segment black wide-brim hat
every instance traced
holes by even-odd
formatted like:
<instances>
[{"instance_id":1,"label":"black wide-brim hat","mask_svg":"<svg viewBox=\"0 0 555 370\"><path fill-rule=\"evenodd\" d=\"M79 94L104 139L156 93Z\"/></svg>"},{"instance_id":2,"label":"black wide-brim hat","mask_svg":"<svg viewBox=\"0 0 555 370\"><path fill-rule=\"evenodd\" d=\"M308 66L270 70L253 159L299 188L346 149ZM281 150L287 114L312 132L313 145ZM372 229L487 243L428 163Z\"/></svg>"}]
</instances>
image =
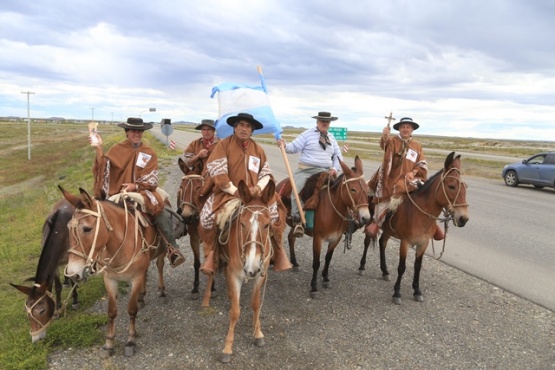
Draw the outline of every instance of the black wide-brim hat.
<instances>
[{"instance_id":1,"label":"black wide-brim hat","mask_svg":"<svg viewBox=\"0 0 555 370\"><path fill-rule=\"evenodd\" d=\"M311 117L313 118L322 121L334 121L338 119L338 117L333 117L330 112L318 112L318 115L316 116Z\"/></svg>"},{"instance_id":2,"label":"black wide-brim hat","mask_svg":"<svg viewBox=\"0 0 555 370\"><path fill-rule=\"evenodd\" d=\"M256 120L251 114L245 113L240 113L236 116L232 116L228 118L227 119L227 124L233 127L235 127L236 123L242 120L244 120L252 124L253 126L253 130L263 129L263 124Z\"/></svg>"},{"instance_id":3,"label":"black wide-brim hat","mask_svg":"<svg viewBox=\"0 0 555 370\"><path fill-rule=\"evenodd\" d=\"M419 124L413 121L412 118L406 117L402 118L401 119L401 120L393 125L393 128L398 131L399 130L399 126L402 124L408 123L412 125L413 129L413 130L417 130L419 128Z\"/></svg>"},{"instance_id":4,"label":"black wide-brim hat","mask_svg":"<svg viewBox=\"0 0 555 370\"><path fill-rule=\"evenodd\" d=\"M196 130L201 130L203 126L206 126L215 130L215 124L214 120L208 119L203 119L200 124L195 127Z\"/></svg>"},{"instance_id":5,"label":"black wide-brim hat","mask_svg":"<svg viewBox=\"0 0 555 370\"><path fill-rule=\"evenodd\" d=\"M150 123L146 123L140 118L134 118L132 117L127 119L127 122L123 123L120 123L116 126L126 129L134 130L138 130L142 131L151 129L154 126Z\"/></svg>"}]
</instances>

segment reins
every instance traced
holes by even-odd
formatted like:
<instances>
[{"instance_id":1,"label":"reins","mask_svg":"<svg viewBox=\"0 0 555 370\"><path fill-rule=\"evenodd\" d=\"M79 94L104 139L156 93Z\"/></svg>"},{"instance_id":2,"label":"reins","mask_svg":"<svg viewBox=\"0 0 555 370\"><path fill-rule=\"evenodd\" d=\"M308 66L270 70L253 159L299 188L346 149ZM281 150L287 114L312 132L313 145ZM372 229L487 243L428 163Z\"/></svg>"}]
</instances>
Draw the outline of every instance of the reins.
<instances>
[{"instance_id":1,"label":"reins","mask_svg":"<svg viewBox=\"0 0 555 370\"><path fill-rule=\"evenodd\" d=\"M329 201L335 213L344 221L351 221L352 219L350 216L346 217L338 211L332 199L331 195L330 184L331 180L331 176L328 176L327 192ZM345 176L340 186L340 195L342 198L343 190L343 186L348 189L348 183L352 181L364 181L364 177L362 174L361 176L348 179ZM362 203L360 204L355 202L352 196L348 190L347 193L351 201L351 205L350 207L353 212L358 212L358 208L364 206L368 206L368 203ZM360 193L358 202L364 194ZM366 198L367 200L367 193Z\"/></svg>"},{"instance_id":2,"label":"reins","mask_svg":"<svg viewBox=\"0 0 555 370\"><path fill-rule=\"evenodd\" d=\"M179 208L182 209L184 205L190 206L192 208L198 213L198 208L194 201L194 189L192 184L194 180L201 180L201 187L204 182L204 176L196 174L192 174L190 175L186 175L182 177L182 180L188 180L182 191L180 186L179 199L180 203ZM187 203L184 199L188 191L190 196L191 201Z\"/></svg>"}]
</instances>

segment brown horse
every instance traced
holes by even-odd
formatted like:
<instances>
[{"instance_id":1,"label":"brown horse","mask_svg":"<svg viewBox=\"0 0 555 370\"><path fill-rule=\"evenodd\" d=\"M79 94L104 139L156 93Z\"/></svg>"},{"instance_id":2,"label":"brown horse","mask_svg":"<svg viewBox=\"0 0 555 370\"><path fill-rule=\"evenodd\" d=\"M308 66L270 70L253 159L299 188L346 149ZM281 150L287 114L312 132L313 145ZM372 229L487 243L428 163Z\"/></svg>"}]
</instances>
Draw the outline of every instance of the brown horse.
<instances>
[{"instance_id":1,"label":"brown horse","mask_svg":"<svg viewBox=\"0 0 555 370\"><path fill-rule=\"evenodd\" d=\"M236 325L240 315L240 296L242 285L250 279L254 279L251 297L251 305L253 312L254 344L260 347L264 345L264 336L261 330L260 313L262 303L261 298L268 274L268 268L273 251L271 240L271 218L268 204L274 200L275 184L271 181L260 195L252 195L247 185L241 180L238 187L238 192L240 203L230 222L228 238L225 244L217 243L219 262L225 273L228 294L231 304L229 313L230 323L221 360L226 363L231 361L232 349Z\"/></svg>"},{"instance_id":2,"label":"brown horse","mask_svg":"<svg viewBox=\"0 0 555 370\"><path fill-rule=\"evenodd\" d=\"M205 178L201 175L202 169L197 165L191 170L180 157L178 163L179 167L184 174L177 194L177 211L181 216L187 227L187 233L189 236L190 243L194 258L194 281L191 293L191 299L198 299L199 295L199 282L200 284L199 273L201 264L200 257L200 238L198 229L199 223L199 216L202 205L198 195L205 183ZM211 282L211 290L212 296L215 292L213 279L209 279Z\"/></svg>"},{"instance_id":3,"label":"brown horse","mask_svg":"<svg viewBox=\"0 0 555 370\"><path fill-rule=\"evenodd\" d=\"M363 224L370 220L368 205L369 188L364 178L362 162L358 156L355 159L355 166L352 170L344 163L340 161L343 172L335 181L320 191L318 207L315 211L313 231L305 228L305 234L313 237L313 271L310 296L315 299L318 293L317 284L317 276L320 265L320 258L323 241L328 241L328 246L325 258L325 264L322 271L323 285L326 289L330 287L328 272L331 260L335 249L353 219L352 215L356 217L356 221ZM288 237L290 252L290 259L295 269L299 267L296 259L294 247L296 238L291 227ZM277 190L282 196L282 200L288 207L288 214L290 214L290 202L294 201L286 191ZM278 183L278 189L283 189L290 180L286 179ZM288 218L289 227L292 223Z\"/></svg>"},{"instance_id":4,"label":"brown horse","mask_svg":"<svg viewBox=\"0 0 555 370\"><path fill-rule=\"evenodd\" d=\"M71 219L75 208L63 198L56 203L45 221L42 231L41 251L35 277L31 279L35 283L32 287L10 284L27 296L25 307L31 328L30 332L33 344L45 338L47 329L53 318L57 317L60 311L64 309L61 298L62 284L59 275L59 267L68 264L69 236L67 225ZM79 305L76 284L71 280L72 309L78 309ZM55 289L55 303L51 293L53 285Z\"/></svg>"},{"instance_id":5,"label":"brown horse","mask_svg":"<svg viewBox=\"0 0 555 370\"><path fill-rule=\"evenodd\" d=\"M154 225L149 224L139 212L129 207L126 200L122 205L106 200L95 200L84 190L80 188L81 197L71 194L60 187L64 196L76 209L69 225L70 241L69 259L65 274L76 281L83 281L89 276L102 273L108 297L108 311L109 321L104 349L107 355L113 354L115 335L115 319L117 315L117 305L118 281L131 282L131 291L127 309L130 319L128 338L125 344L125 355L130 356L135 353L136 339L135 321L139 307L139 299L145 296L147 272L151 259L158 258L159 277L162 278L163 259L166 254L166 246ZM159 280L158 288L163 293L163 280Z\"/></svg>"},{"instance_id":6,"label":"brown horse","mask_svg":"<svg viewBox=\"0 0 555 370\"><path fill-rule=\"evenodd\" d=\"M443 169L432 176L418 189L410 193L405 194L395 202L397 209L389 211L382 225L382 234L379 239L380 255L380 264L384 280L389 281L389 274L386 263L385 250L390 237L400 238L400 256L398 268L398 276L394 288L393 303L401 304L400 288L402 277L406 269L406 259L409 246L416 246L413 283L414 295L415 300L421 302L423 298L419 282L423 256L436 229L436 221L447 221L452 220L455 226L464 227L469 219L466 198L466 185L461 176L461 165L460 156L452 152L446 157ZM365 240L364 261L368 247L369 236L367 235ZM439 217L442 211L448 216L445 220Z\"/></svg>"}]
</instances>

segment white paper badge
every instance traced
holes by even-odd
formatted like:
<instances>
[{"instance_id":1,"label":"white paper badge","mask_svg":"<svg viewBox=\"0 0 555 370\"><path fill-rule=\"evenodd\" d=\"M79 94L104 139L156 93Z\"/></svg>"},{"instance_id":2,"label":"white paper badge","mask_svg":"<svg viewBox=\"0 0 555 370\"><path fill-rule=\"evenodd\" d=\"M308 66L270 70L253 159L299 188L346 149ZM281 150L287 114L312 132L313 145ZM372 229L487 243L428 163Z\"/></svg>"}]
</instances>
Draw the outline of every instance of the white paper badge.
<instances>
[{"instance_id":1,"label":"white paper badge","mask_svg":"<svg viewBox=\"0 0 555 370\"><path fill-rule=\"evenodd\" d=\"M418 155L418 153L412 149L409 148L407 151L406 155L406 159L407 159L413 162L416 162Z\"/></svg>"},{"instance_id":2,"label":"white paper badge","mask_svg":"<svg viewBox=\"0 0 555 370\"><path fill-rule=\"evenodd\" d=\"M248 166L249 170L254 171L252 172L258 173L260 168L260 159L256 157L253 156L249 156L249 162Z\"/></svg>"},{"instance_id":3,"label":"white paper badge","mask_svg":"<svg viewBox=\"0 0 555 370\"><path fill-rule=\"evenodd\" d=\"M153 156L142 152L139 152L136 165L139 167L144 168L152 157Z\"/></svg>"}]
</instances>

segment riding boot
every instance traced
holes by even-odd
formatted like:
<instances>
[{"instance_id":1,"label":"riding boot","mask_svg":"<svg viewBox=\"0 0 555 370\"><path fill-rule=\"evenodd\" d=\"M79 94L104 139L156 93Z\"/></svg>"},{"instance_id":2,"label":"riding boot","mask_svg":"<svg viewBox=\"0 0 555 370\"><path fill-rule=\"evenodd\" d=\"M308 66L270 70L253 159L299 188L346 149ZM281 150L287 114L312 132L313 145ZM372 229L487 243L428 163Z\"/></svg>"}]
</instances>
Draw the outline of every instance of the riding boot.
<instances>
[{"instance_id":1,"label":"riding boot","mask_svg":"<svg viewBox=\"0 0 555 370\"><path fill-rule=\"evenodd\" d=\"M209 251L209 252L200 268L201 272L207 275L214 275L215 265L215 254L213 249Z\"/></svg>"},{"instance_id":2,"label":"riding boot","mask_svg":"<svg viewBox=\"0 0 555 370\"><path fill-rule=\"evenodd\" d=\"M156 224L157 227L164 240L168 243L168 257L171 266L175 268L185 262L185 258L180 251L173 233L173 227L169 213L165 208L164 210L155 216Z\"/></svg>"},{"instance_id":3,"label":"riding boot","mask_svg":"<svg viewBox=\"0 0 555 370\"><path fill-rule=\"evenodd\" d=\"M277 272L277 271L281 271L291 269L293 266L290 262L284 248L282 247L275 247L274 250L274 255L273 259L274 261L273 266L273 270Z\"/></svg>"},{"instance_id":4,"label":"riding boot","mask_svg":"<svg viewBox=\"0 0 555 370\"><path fill-rule=\"evenodd\" d=\"M444 239L445 235L443 230L439 224L436 224L436 229L434 234L433 237L434 240L439 241Z\"/></svg>"}]
</instances>

